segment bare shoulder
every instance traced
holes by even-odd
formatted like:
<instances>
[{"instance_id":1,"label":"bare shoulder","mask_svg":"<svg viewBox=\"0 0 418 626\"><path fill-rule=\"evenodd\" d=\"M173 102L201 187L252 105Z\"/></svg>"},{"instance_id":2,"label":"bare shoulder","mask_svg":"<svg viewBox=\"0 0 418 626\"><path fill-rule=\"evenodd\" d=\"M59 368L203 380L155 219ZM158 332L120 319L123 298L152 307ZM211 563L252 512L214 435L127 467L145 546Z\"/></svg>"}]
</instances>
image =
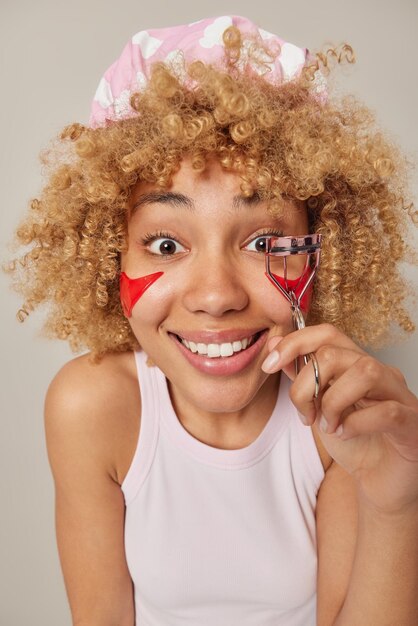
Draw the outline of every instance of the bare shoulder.
<instances>
[{"instance_id":1,"label":"bare shoulder","mask_svg":"<svg viewBox=\"0 0 418 626\"><path fill-rule=\"evenodd\" d=\"M74 624L116 624L131 626L134 622L133 586L126 560L123 539L125 509L123 493L118 483L118 473L129 460L126 450L130 447L133 455L139 424L139 395L133 354L108 355L95 365L87 355L71 360L59 371L50 384L45 401L45 430L48 456L55 484L55 518L58 550Z\"/></svg>"},{"instance_id":2,"label":"bare shoulder","mask_svg":"<svg viewBox=\"0 0 418 626\"><path fill-rule=\"evenodd\" d=\"M95 454L99 454L108 474L121 485L126 474L135 449L139 434L140 418L140 395L133 352L126 353L105 355L98 363L93 362L90 354L86 354L71 360L60 369L49 385L45 401L45 427L52 446L54 432L63 437L77 431L80 441L94 445Z\"/></svg>"}]
</instances>

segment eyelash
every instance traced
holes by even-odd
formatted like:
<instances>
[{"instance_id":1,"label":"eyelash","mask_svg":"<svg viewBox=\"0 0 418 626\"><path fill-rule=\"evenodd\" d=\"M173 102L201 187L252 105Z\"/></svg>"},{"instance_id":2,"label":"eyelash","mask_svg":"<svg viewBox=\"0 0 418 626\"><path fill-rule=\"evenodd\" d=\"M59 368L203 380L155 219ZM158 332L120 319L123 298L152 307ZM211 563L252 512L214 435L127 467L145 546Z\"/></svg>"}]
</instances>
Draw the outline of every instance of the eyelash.
<instances>
[{"instance_id":1,"label":"eyelash","mask_svg":"<svg viewBox=\"0 0 418 626\"><path fill-rule=\"evenodd\" d=\"M180 243L175 237L169 233L164 231L157 231L153 233L146 233L139 241L140 244L145 247L145 252L154 258L157 258L163 262L166 262L175 256L175 254L159 254L155 252L152 252L149 248L152 243L160 239L167 240L171 240Z\"/></svg>"},{"instance_id":2,"label":"eyelash","mask_svg":"<svg viewBox=\"0 0 418 626\"><path fill-rule=\"evenodd\" d=\"M158 231L154 233L146 233L142 239L141 237L140 243L145 246L160 238L165 239L176 240L172 235L166 232L160 231Z\"/></svg>"},{"instance_id":3,"label":"eyelash","mask_svg":"<svg viewBox=\"0 0 418 626\"><path fill-rule=\"evenodd\" d=\"M140 239L140 243L144 246L148 246L150 244L154 241L160 239L167 239L177 241L170 233L162 231L158 231L154 233L147 233ZM259 238L270 236L275 237L279 237L283 236L283 231L278 230L273 228L265 228L255 234L248 243L247 245L251 242ZM171 255L157 255L149 251L149 253L155 256L173 256Z\"/></svg>"},{"instance_id":4,"label":"eyelash","mask_svg":"<svg viewBox=\"0 0 418 626\"><path fill-rule=\"evenodd\" d=\"M251 240L252 241L257 238L270 236L277 237L282 237L284 233L280 230L278 230L274 228L265 228L260 231L253 236Z\"/></svg>"}]
</instances>

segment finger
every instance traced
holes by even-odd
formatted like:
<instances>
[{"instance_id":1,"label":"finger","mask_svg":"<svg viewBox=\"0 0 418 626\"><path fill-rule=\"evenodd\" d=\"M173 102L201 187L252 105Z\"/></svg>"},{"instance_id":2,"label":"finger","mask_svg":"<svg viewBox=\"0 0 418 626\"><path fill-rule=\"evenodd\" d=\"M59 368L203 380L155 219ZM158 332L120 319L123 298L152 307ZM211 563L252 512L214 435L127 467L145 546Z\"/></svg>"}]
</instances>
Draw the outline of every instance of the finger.
<instances>
[{"instance_id":1,"label":"finger","mask_svg":"<svg viewBox=\"0 0 418 626\"><path fill-rule=\"evenodd\" d=\"M273 336L268 339L267 343L267 347L269 354L265 359L261 367L267 373L272 373L276 372L280 368L276 368L279 358L279 352L275 349L278 345L284 338L281 336Z\"/></svg>"},{"instance_id":2,"label":"finger","mask_svg":"<svg viewBox=\"0 0 418 626\"><path fill-rule=\"evenodd\" d=\"M330 387L324 393L321 400L321 407L323 419L321 423L321 431L329 433L333 433L337 428L344 410L365 400L372 401L394 400L404 405L409 404L409 395L413 397L407 388L394 373L392 369L375 359L367 355L358 357L349 367L341 372L340 362L336 370L336 376Z\"/></svg>"},{"instance_id":3,"label":"finger","mask_svg":"<svg viewBox=\"0 0 418 626\"><path fill-rule=\"evenodd\" d=\"M283 338L282 336L277 335L275 336L270 337L267 343L268 351L270 352L276 348Z\"/></svg>"},{"instance_id":4,"label":"finger","mask_svg":"<svg viewBox=\"0 0 418 626\"><path fill-rule=\"evenodd\" d=\"M328 393L327 388L329 384L333 383L339 377L358 360L363 356L356 351L333 346L323 346L315 354L318 365L320 388L321 392L316 400L315 397L315 371L311 360L299 373L290 389L290 397L297 410L306 418L305 423L310 424L315 420L317 412L320 408L323 412L323 400L324 394ZM338 419L335 425L335 428L338 424Z\"/></svg>"},{"instance_id":5,"label":"finger","mask_svg":"<svg viewBox=\"0 0 418 626\"><path fill-rule=\"evenodd\" d=\"M329 324L319 324L321 325L307 327L288 334L281 340L279 349L273 350L276 354L270 359L272 353L266 358L261 367L267 373L274 373L290 364L296 357L315 352L323 345L334 345L356 351L360 354L367 354L361 349L350 339L335 327Z\"/></svg>"},{"instance_id":6,"label":"finger","mask_svg":"<svg viewBox=\"0 0 418 626\"><path fill-rule=\"evenodd\" d=\"M415 450L414 458L408 460L418 460L418 412L417 408L406 406L394 400L387 400L368 407L359 409L348 414L341 425L340 434L340 438L344 440L358 436L376 433L384 433L388 434L393 442L396 442L398 448L403 445L404 449Z\"/></svg>"}]
</instances>

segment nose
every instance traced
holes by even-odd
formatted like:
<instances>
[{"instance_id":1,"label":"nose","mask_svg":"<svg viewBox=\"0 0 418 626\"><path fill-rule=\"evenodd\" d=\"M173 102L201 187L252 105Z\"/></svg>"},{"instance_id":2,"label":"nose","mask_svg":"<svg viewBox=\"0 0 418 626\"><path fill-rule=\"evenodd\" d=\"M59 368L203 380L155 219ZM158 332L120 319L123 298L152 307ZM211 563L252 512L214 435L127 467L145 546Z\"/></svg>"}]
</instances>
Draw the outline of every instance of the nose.
<instances>
[{"instance_id":1,"label":"nose","mask_svg":"<svg viewBox=\"0 0 418 626\"><path fill-rule=\"evenodd\" d=\"M216 318L230 312L243 310L248 304L249 296L235 260L229 259L224 255L213 253L196 257L189 268L187 284L185 285L183 302L187 310L193 313L201 312Z\"/></svg>"}]
</instances>

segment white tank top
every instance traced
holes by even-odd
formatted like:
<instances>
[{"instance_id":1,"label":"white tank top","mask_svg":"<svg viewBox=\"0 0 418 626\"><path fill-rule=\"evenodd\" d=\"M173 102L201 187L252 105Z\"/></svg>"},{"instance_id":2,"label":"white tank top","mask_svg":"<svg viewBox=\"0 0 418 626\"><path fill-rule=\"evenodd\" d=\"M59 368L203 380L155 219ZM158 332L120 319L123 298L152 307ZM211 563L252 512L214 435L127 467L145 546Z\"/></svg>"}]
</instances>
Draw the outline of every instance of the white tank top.
<instances>
[{"instance_id":1,"label":"white tank top","mask_svg":"<svg viewBox=\"0 0 418 626\"><path fill-rule=\"evenodd\" d=\"M188 433L179 421L172 406L164 374L156 366L146 366L146 353L135 352L142 402L142 411L139 441L129 470L121 486L126 502L125 543L127 563L134 585L136 626L315 626L317 561L315 522L316 497L324 472L311 429L302 424L288 396L290 381L282 372L277 402L272 414L260 435L247 447L235 450L217 449L201 442Z\"/></svg>"}]
</instances>

